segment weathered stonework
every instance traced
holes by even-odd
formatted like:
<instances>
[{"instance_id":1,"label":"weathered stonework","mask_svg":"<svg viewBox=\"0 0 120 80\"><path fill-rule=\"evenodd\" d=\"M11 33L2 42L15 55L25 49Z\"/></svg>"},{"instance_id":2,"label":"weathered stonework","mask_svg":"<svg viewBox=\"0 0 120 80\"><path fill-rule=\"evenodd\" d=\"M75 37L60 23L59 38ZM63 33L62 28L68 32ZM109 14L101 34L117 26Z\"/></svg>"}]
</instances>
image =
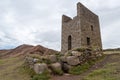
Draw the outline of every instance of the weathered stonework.
<instances>
[{"instance_id":1,"label":"weathered stonework","mask_svg":"<svg viewBox=\"0 0 120 80\"><path fill-rule=\"evenodd\" d=\"M97 15L90 11L90 10L80 3L78 3L77 6L77 16L76 16L72 19L69 17L65 15L62 16L62 43L61 52L63 53L67 52L67 51L75 48L88 47L93 47L98 49L102 49L102 45L100 31L99 19Z\"/></svg>"}]
</instances>

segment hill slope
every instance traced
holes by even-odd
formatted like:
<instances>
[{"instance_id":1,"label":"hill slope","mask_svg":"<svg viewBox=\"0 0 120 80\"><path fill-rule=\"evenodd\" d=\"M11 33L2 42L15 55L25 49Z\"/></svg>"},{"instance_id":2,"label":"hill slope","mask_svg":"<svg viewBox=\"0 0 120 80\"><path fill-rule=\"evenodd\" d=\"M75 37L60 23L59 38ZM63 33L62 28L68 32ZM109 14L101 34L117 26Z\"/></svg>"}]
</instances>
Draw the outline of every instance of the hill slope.
<instances>
[{"instance_id":1,"label":"hill slope","mask_svg":"<svg viewBox=\"0 0 120 80\"><path fill-rule=\"evenodd\" d=\"M28 54L35 54L44 55L57 53L59 51L57 51L50 49L44 47L40 45L35 46L29 45L24 45L26 44L22 45L21 45L15 48L16 49L6 50L0 50L0 80L30 80L30 76L24 71L22 67L24 62L24 57Z\"/></svg>"},{"instance_id":2,"label":"hill slope","mask_svg":"<svg viewBox=\"0 0 120 80\"><path fill-rule=\"evenodd\" d=\"M40 45L35 46L23 44L24 45L21 45L15 48L16 49L4 50L0 50L0 58L1 58L5 57L4 58L11 57L15 56L13 57L18 56L24 56L28 54L35 54L44 55L57 53L59 51L57 51L50 49L44 47Z\"/></svg>"},{"instance_id":3,"label":"hill slope","mask_svg":"<svg viewBox=\"0 0 120 80\"><path fill-rule=\"evenodd\" d=\"M30 80L30 76L27 74L21 71L21 67L23 63L24 59L23 61L23 58L19 58L19 57L16 58L12 57L8 57L10 58L0 59L0 80Z\"/></svg>"},{"instance_id":4,"label":"hill slope","mask_svg":"<svg viewBox=\"0 0 120 80\"><path fill-rule=\"evenodd\" d=\"M118 54L110 54L106 55L106 57L102 60L94 65L86 72L80 75L71 75L57 76L52 76L54 77L50 80L120 80L120 53L116 53Z\"/></svg>"}]
</instances>

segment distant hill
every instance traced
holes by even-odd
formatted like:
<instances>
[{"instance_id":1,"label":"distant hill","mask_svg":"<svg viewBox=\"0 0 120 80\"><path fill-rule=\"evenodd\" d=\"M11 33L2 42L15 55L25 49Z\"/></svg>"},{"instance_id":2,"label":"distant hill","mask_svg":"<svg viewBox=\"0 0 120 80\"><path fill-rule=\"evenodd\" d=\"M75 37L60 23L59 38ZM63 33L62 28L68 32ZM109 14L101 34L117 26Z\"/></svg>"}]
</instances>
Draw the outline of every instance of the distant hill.
<instances>
[{"instance_id":1,"label":"distant hill","mask_svg":"<svg viewBox=\"0 0 120 80\"><path fill-rule=\"evenodd\" d=\"M23 44L24 45L21 45L13 49L7 50L0 50L0 57L6 57L15 56L19 56L29 54L35 54L44 55L57 53L58 51L50 49L47 48L40 45L35 46Z\"/></svg>"}]
</instances>

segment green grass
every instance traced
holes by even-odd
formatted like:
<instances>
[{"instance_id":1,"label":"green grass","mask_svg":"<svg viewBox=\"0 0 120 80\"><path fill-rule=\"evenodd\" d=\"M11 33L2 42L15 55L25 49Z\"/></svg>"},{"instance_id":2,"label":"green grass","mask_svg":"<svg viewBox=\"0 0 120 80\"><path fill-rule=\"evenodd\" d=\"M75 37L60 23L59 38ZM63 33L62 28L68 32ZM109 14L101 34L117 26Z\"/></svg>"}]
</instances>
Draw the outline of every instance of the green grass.
<instances>
[{"instance_id":1,"label":"green grass","mask_svg":"<svg viewBox=\"0 0 120 80\"><path fill-rule=\"evenodd\" d=\"M76 51L82 52L86 50L86 48L82 47L84 48L79 48L73 50Z\"/></svg>"},{"instance_id":2,"label":"green grass","mask_svg":"<svg viewBox=\"0 0 120 80\"><path fill-rule=\"evenodd\" d=\"M1 65L5 62L3 60L0 60L0 65Z\"/></svg>"},{"instance_id":3,"label":"green grass","mask_svg":"<svg viewBox=\"0 0 120 80\"><path fill-rule=\"evenodd\" d=\"M53 73L57 75L63 75L63 71L58 69L52 69Z\"/></svg>"},{"instance_id":4,"label":"green grass","mask_svg":"<svg viewBox=\"0 0 120 80\"><path fill-rule=\"evenodd\" d=\"M38 74L34 75L32 79L30 80L49 80L50 78L49 72L47 71L43 72L42 74Z\"/></svg>"},{"instance_id":5,"label":"green grass","mask_svg":"<svg viewBox=\"0 0 120 80\"><path fill-rule=\"evenodd\" d=\"M105 51L102 53L107 54L111 54L116 53L120 53L120 51Z\"/></svg>"},{"instance_id":6,"label":"green grass","mask_svg":"<svg viewBox=\"0 0 120 80\"><path fill-rule=\"evenodd\" d=\"M95 70L89 74L83 79L86 80L120 80L120 56L118 55L114 55L111 57L111 61L108 61L108 63L104 65L104 67L97 70ZM118 60L116 61L113 60Z\"/></svg>"},{"instance_id":7,"label":"green grass","mask_svg":"<svg viewBox=\"0 0 120 80\"><path fill-rule=\"evenodd\" d=\"M27 54L27 56L29 56L33 58L36 58L41 59L41 55L37 54Z\"/></svg>"},{"instance_id":8,"label":"green grass","mask_svg":"<svg viewBox=\"0 0 120 80\"><path fill-rule=\"evenodd\" d=\"M87 63L85 63L85 64L72 67L69 72L71 74L78 75L86 71L90 68L91 65Z\"/></svg>"}]
</instances>

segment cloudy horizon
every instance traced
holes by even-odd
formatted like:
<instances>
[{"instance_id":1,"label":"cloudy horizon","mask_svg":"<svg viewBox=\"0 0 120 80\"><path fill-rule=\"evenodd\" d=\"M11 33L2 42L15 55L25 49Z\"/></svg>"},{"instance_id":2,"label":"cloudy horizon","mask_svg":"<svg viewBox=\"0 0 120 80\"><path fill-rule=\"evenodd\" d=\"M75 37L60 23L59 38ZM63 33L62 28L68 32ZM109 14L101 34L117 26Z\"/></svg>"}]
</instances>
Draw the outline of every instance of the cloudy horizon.
<instances>
[{"instance_id":1,"label":"cloudy horizon","mask_svg":"<svg viewBox=\"0 0 120 80\"><path fill-rule=\"evenodd\" d=\"M59 50L61 49L61 18L63 14L67 15L71 17L77 16L76 15L76 5L79 1L93 12L99 16L100 22L101 34L103 47L104 49L109 48L120 48L120 37L119 39L120 33L119 34L120 26L120 1L118 0L105 0L107 1L101 0L76 0L72 1L66 0L1 0L0 3L0 49L9 49L14 48L20 45L24 44L37 45L41 45L52 49Z\"/></svg>"}]
</instances>

